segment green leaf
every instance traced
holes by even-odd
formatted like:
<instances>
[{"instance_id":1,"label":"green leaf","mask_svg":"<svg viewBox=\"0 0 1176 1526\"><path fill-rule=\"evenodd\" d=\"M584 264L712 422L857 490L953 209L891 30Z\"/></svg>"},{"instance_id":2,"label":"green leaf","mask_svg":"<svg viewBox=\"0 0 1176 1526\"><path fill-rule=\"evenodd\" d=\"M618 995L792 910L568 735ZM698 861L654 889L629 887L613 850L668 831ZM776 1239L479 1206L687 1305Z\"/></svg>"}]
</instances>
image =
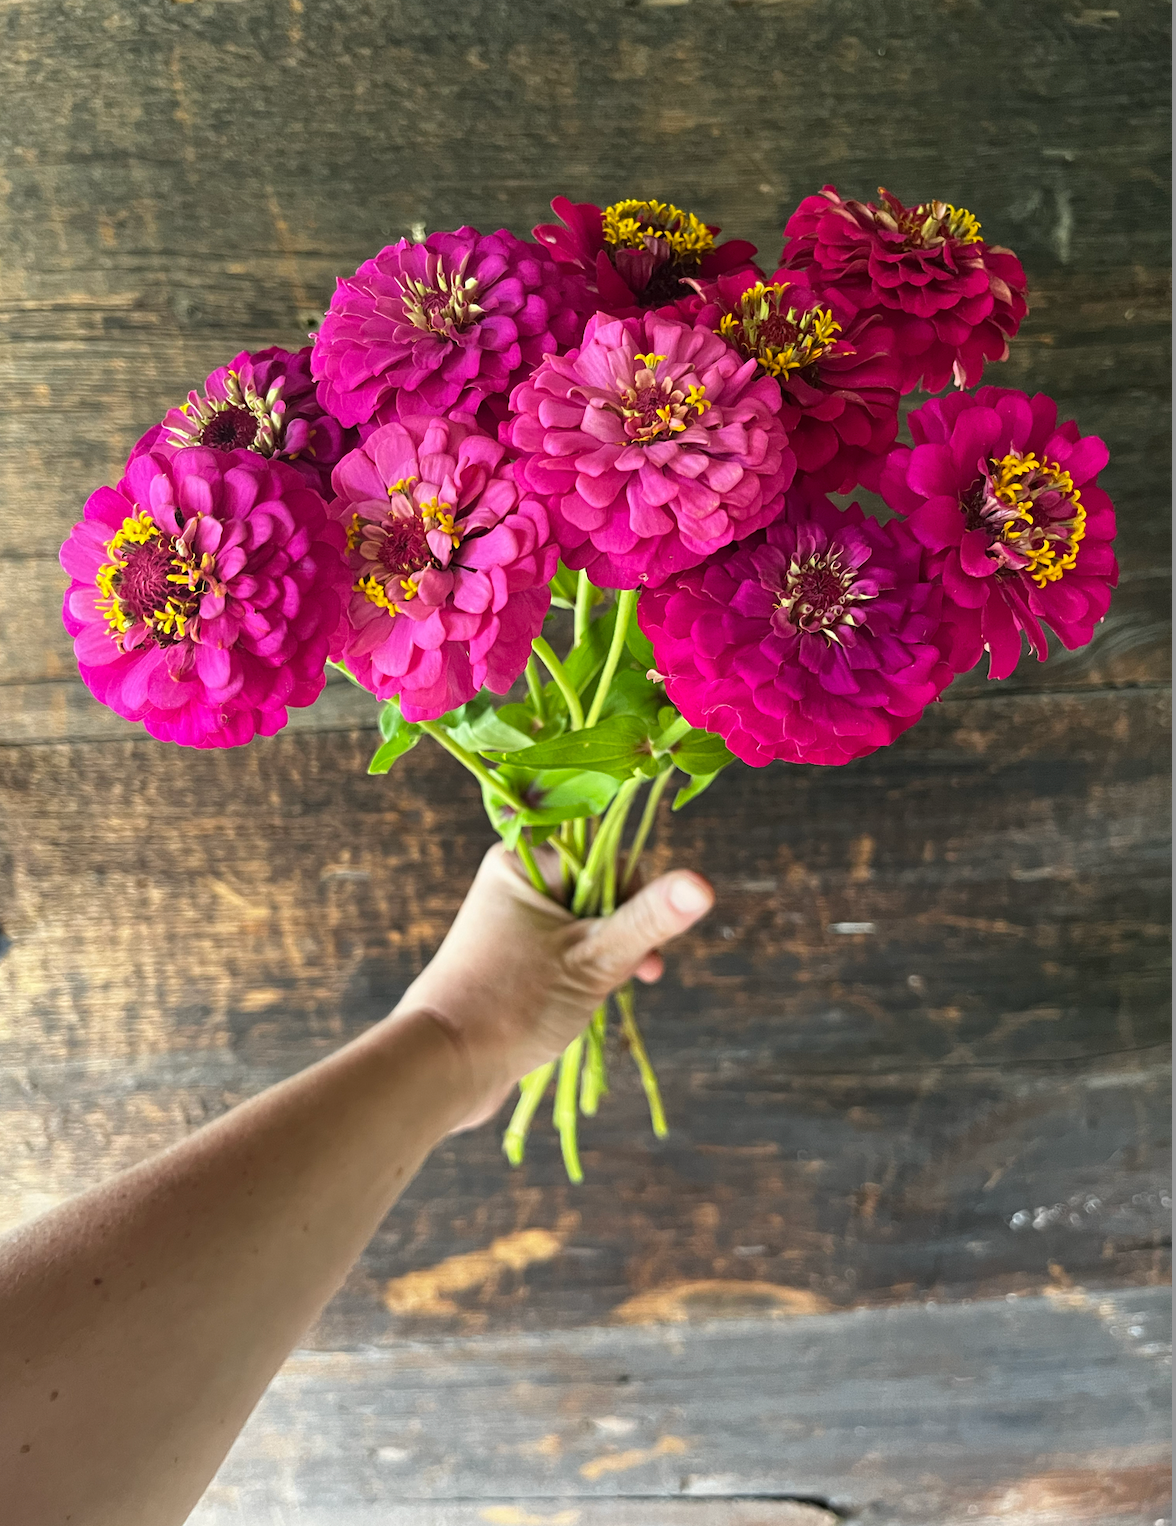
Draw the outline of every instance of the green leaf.
<instances>
[{"instance_id":1,"label":"green leaf","mask_svg":"<svg viewBox=\"0 0 1176 1526\"><path fill-rule=\"evenodd\" d=\"M483 782L481 786L485 811L491 824L499 834L506 846L512 848L516 845L524 824L523 815L506 806L497 795ZM503 782L508 782L504 775Z\"/></svg>"},{"instance_id":2,"label":"green leaf","mask_svg":"<svg viewBox=\"0 0 1176 1526\"><path fill-rule=\"evenodd\" d=\"M617 673L614 677L603 710L603 718L621 714L635 715L643 720L651 734L657 731L659 706L664 696L660 687L649 681L643 673L631 668Z\"/></svg>"},{"instance_id":3,"label":"green leaf","mask_svg":"<svg viewBox=\"0 0 1176 1526\"><path fill-rule=\"evenodd\" d=\"M541 727L529 703L500 705L497 712L499 720L526 736L531 743L545 740L553 736L561 734L566 728L566 711L550 716Z\"/></svg>"},{"instance_id":4,"label":"green leaf","mask_svg":"<svg viewBox=\"0 0 1176 1526\"><path fill-rule=\"evenodd\" d=\"M488 708L472 719L464 719L456 725L448 728L454 740L469 751L480 753L488 752L507 753L531 747L532 737L504 721L493 708Z\"/></svg>"},{"instance_id":5,"label":"green leaf","mask_svg":"<svg viewBox=\"0 0 1176 1526\"><path fill-rule=\"evenodd\" d=\"M527 767L586 769L610 774L618 778L630 777L635 769L654 763L649 746L647 726L637 716L617 715L591 728L573 732L537 744L527 752Z\"/></svg>"},{"instance_id":6,"label":"green leaf","mask_svg":"<svg viewBox=\"0 0 1176 1526\"><path fill-rule=\"evenodd\" d=\"M672 810L676 812L707 789L721 769L716 772L692 777L687 785L678 790L673 802Z\"/></svg>"},{"instance_id":7,"label":"green leaf","mask_svg":"<svg viewBox=\"0 0 1176 1526\"><path fill-rule=\"evenodd\" d=\"M721 737L715 734L695 728L688 732L672 750L671 755L676 766L692 775L713 775L736 760Z\"/></svg>"},{"instance_id":8,"label":"green leaf","mask_svg":"<svg viewBox=\"0 0 1176 1526\"><path fill-rule=\"evenodd\" d=\"M528 825L558 824L566 820L598 815L608 806L618 788L618 780L608 773L589 771L545 770L538 775L533 785L522 793L529 806L525 814Z\"/></svg>"},{"instance_id":9,"label":"green leaf","mask_svg":"<svg viewBox=\"0 0 1176 1526\"><path fill-rule=\"evenodd\" d=\"M401 713L397 699L391 699L381 705L378 717L378 725L381 736L386 741L391 740L399 731L403 727L410 723L405 722Z\"/></svg>"},{"instance_id":10,"label":"green leaf","mask_svg":"<svg viewBox=\"0 0 1176 1526\"><path fill-rule=\"evenodd\" d=\"M657 668L652 644L639 628L635 618L630 623L626 638L626 646L643 672Z\"/></svg>"},{"instance_id":11,"label":"green leaf","mask_svg":"<svg viewBox=\"0 0 1176 1526\"><path fill-rule=\"evenodd\" d=\"M556 573L549 584L553 603L557 608L574 609L577 590L578 574L560 562Z\"/></svg>"},{"instance_id":12,"label":"green leaf","mask_svg":"<svg viewBox=\"0 0 1176 1526\"><path fill-rule=\"evenodd\" d=\"M616 610L614 606L590 623L580 642L576 645L564 660L564 669L572 686L581 694L603 666L611 641L616 619Z\"/></svg>"},{"instance_id":13,"label":"green leaf","mask_svg":"<svg viewBox=\"0 0 1176 1526\"><path fill-rule=\"evenodd\" d=\"M416 746L422 734L416 727L402 722L401 728L396 735L382 743L373 756L367 770L369 775L387 774L399 757Z\"/></svg>"}]
</instances>

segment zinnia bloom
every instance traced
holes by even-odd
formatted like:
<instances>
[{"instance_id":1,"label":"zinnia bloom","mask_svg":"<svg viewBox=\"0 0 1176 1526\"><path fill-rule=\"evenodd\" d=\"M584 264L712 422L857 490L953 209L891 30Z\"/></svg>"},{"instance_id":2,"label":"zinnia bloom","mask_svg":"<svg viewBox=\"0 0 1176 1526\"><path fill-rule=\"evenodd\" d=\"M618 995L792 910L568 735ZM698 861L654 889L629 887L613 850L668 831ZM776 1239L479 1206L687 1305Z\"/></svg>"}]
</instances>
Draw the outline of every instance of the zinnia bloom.
<instances>
[{"instance_id":1,"label":"zinnia bloom","mask_svg":"<svg viewBox=\"0 0 1176 1526\"><path fill-rule=\"evenodd\" d=\"M719 227L702 223L695 215L665 202L628 199L603 208L557 196L550 205L563 224L538 225L533 235L552 250L557 260L585 273L595 286L599 309L615 316L634 316L689 294L685 282L695 277L711 281L724 273L744 269L760 274L752 262L756 246L738 239L716 244Z\"/></svg>"},{"instance_id":2,"label":"zinnia bloom","mask_svg":"<svg viewBox=\"0 0 1176 1526\"><path fill-rule=\"evenodd\" d=\"M777 759L795 763L843 764L889 744L914 723L951 680L954 630L941 619L941 591L924 568L922 548L900 519L884 525L865 517L856 503L843 512L804 483L789 493L786 513L762 531L655 590L645 591L638 603L638 623L653 644L657 669L665 678L667 695L691 724L721 734L732 752L754 767Z\"/></svg>"},{"instance_id":3,"label":"zinnia bloom","mask_svg":"<svg viewBox=\"0 0 1176 1526\"><path fill-rule=\"evenodd\" d=\"M364 686L383 699L399 693L403 715L410 721L431 720L471 699L484 685L503 694L522 673L551 601L547 583L555 572L559 556L542 503L519 490L502 446L464 421L416 416L377 429L336 467L333 513L346 529L353 584L346 625L340 630L333 653Z\"/></svg>"},{"instance_id":4,"label":"zinnia bloom","mask_svg":"<svg viewBox=\"0 0 1176 1526\"><path fill-rule=\"evenodd\" d=\"M896 447L886 461L879 489L890 506L907 515L911 530L932 555L932 565L948 596L970 620L971 634L965 661L970 668L988 649L992 679L1009 677L1021 657L1023 631L1040 661L1048 652L1043 623L1071 650L1087 644L1108 608L1119 570L1111 546L1115 533L1115 509L1096 481L1109 456L1102 439L1081 436L1075 422L1057 423L1057 404L1045 395L987 386L975 393L930 400L908 418L915 448Z\"/></svg>"},{"instance_id":5,"label":"zinnia bloom","mask_svg":"<svg viewBox=\"0 0 1176 1526\"><path fill-rule=\"evenodd\" d=\"M834 187L827 186L818 194L805 198L785 226L784 267L805 271L815 286L835 287L840 297L860 312L880 310L893 331L903 366L903 392L922 384L927 391L938 391L953 379L960 387L978 383L986 361L1001 361L1027 310L1025 273L1012 251L982 241L978 220L968 211L937 200L909 208L880 188L881 205L842 199Z\"/></svg>"},{"instance_id":6,"label":"zinnia bloom","mask_svg":"<svg viewBox=\"0 0 1176 1526\"><path fill-rule=\"evenodd\" d=\"M873 313L858 315L841 303L835 291L820 296L792 271L780 270L766 283L750 272L742 272L701 287L692 321L720 334L780 384L781 416L799 470L816 489L837 493L850 492L895 440L901 371L889 333Z\"/></svg>"},{"instance_id":7,"label":"zinnia bloom","mask_svg":"<svg viewBox=\"0 0 1176 1526\"><path fill-rule=\"evenodd\" d=\"M130 459L149 451L168 456L181 449L198 446L224 451L246 448L264 457L285 460L322 493L329 497L331 472L338 459L357 442L354 431L346 430L319 405L310 368L310 345L295 353L275 346L256 352L243 352L208 376L203 392L191 391L186 402L172 410L134 446Z\"/></svg>"},{"instance_id":8,"label":"zinnia bloom","mask_svg":"<svg viewBox=\"0 0 1176 1526\"><path fill-rule=\"evenodd\" d=\"M353 277L340 281L313 346L312 365L322 404L345 425L383 424L411 414L476 413L488 399L502 396L548 353L559 352L578 342L586 318L595 306L583 276L558 264L544 247L524 242L505 230L486 235L464 226L454 232L435 232L419 244L402 240L363 263Z\"/></svg>"},{"instance_id":9,"label":"zinnia bloom","mask_svg":"<svg viewBox=\"0 0 1176 1526\"><path fill-rule=\"evenodd\" d=\"M715 334L655 315L617 321L601 313L588 322L583 347L563 357L550 357L511 395L512 416L502 434L522 455L517 468L523 481L547 502L565 563L587 571L596 585L622 589L656 584L771 521L779 512L796 467L779 415L780 386Z\"/></svg>"},{"instance_id":10,"label":"zinnia bloom","mask_svg":"<svg viewBox=\"0 0 1176 1526\"><path fill-rule=\"evenodd\" d=\"M309 706L323 687L329 640L339 621L348 580L341 530L327 516L324 500L293 467L248 451L192 447L167 455L145 452L130 462L118 488L102 487L92 494L61 552L61 563L72 579L62 609L83 680L97 699L162 739L202 748L235 746L283 727L289 706Z\"/></svg>"}]
</instances>

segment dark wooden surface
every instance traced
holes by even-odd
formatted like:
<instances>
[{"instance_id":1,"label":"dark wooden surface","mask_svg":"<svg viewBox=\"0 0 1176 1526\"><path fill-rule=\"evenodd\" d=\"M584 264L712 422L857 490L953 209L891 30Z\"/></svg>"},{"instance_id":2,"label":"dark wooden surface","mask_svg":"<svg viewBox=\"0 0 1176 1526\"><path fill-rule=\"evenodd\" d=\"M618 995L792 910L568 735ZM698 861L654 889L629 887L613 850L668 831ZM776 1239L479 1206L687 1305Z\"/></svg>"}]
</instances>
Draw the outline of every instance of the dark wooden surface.
<instances>
[{"instance_id":1,"label":"dark wooden surface","mask_svg":"<svg viewBox=\"0 0 1176 1526\"><path fill-rule=\"evenodd\" d=\"M1033 310L997 382L1046 389L1111 447L1124 582L1093 646L993 687L971 675L891 750L841 770L734 771L662 831L656 855L712 872L721 902L645 1006L674 1132L654 1145L628 1070L585 1135L586 1186L567 1186L548 1127L512 1174L488 1129L437 1152L276 1386L203 1508L208 1525L290 1519L328 1526L828 1526L827 1505L864 1522L1149 1525L1163 1518L1160 1299L1167 1263L1168 8L1149 0L1093 10L1066 0L888 0L368 4L7 0L0 15L0 1220L8 1224L160 1146L380 1016L436 944L488 837L478 799L456 766L415 751L386 781L366 778L372 707L341 683L276 739L215 757L154 744L88 700L58 620L57 547L91 485L112 479L136 434L240 346L299 342L342 272L416 224L530 227L555 191L598 202L644 192L682 201L774 256L787 210L825 179L854 194L949 195L1025 258ZM622 1353L633 1391L605 1392Z\"/></svg>"}]
</instances>

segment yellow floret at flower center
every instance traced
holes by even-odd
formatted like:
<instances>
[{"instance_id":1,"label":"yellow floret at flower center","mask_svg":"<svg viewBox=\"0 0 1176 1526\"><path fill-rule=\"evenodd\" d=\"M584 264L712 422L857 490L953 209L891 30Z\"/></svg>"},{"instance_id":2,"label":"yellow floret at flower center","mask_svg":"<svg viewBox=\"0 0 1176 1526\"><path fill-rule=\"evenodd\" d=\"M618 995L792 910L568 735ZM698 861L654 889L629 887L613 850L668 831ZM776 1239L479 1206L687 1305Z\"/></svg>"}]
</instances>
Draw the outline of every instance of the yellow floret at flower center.
<instances>
[{"instance_id":1,"label":"yellow floret at flower center","mask_svg":"<svg viewBox=\"0 0 1176 1526\"><path fill-rule=\"evenodd\" d=\"M200 596L210 588L212 558L206 555L197 563L185 541L164 535L149 515L142 511L125 519L106 547L109 560L100 566L94 579L98 593L97 607L105 617L111 635L121 649L123 635L139 624L162 646L183 639L198 608Z\"/></svg>"},{"instance_id":2,"label":"yellow floret at flower center","mask_svg":"<svg viewBox=\"0 0 1176 1526\"><path fill-rule=\"evenodd\" d=\"M460 546L464 531L456 520L454 506L435 497L415 503L410 492L418 479L411 477L392 484L388 489L389 500L400 498L400 514L390 510L382 521L370 520L355 512L347 528L347 550L358 557L360 575L352 587L369 601L392 614L419 594L419 578L424 571L441 565L429 544L428 534L438 532L447 537L454 551Z\"/></svg>"},{"instance_id":3,"label":"yellow floret at flower center","mask_svg":"<svg viewBox=\"0 0 1176 1526\"><path fill-rule=\"evenodd\" d=\"M909 247L915 248L932 246L948 240L963 246L981 241L981 224L970 211L939 200L933 200L908 209L893 218L894 224L904 235Z\"/></svg>"},{"instance_id":4,"label":"yellow floret at flower center","mask_svg":"<svg viewBox=\"0 0 1176 1526\"><path fill-rule=\"evenodd\" d=\"M602 231L604 242L614 248L642 248L650 238L666 243L679 259L699 258L713 249L714 239L709 229L698 217L671 204L653 200L627 199L604 208Z\"/></svg>"},{"instance_id":5,"label":"yellow floret at flower center","mask_svg":"<svg viewBox=\"0 0 1176 1526\"><path fill-rule=\"evenodd\" d=\"M703 384L687 384L685 392L668 376L659 380L656 369L667 357L651 353L634 356L638 365L632 385L620 388L615 408L623 420L626 435L637 445L647 445L670 439L686 430L693 416L700 416L711 407Z\"/></svg>"},{"instance_id":6,"label":"yellow floret at flower center","mask_svg":"<svg viewBox=\"0 0 1176 1526\"><path fill-rule=\"evenodd\" d=\"M1085 536L1086 511L1070 474L1055 462L1039 460L1033 453L1012 452L989 465L989 499L993 504L988 517L990 523L999 522L999 547L1007 547L1016 560L1018 570L1028 574L1041 589L1075 566L1080 544Z\"/></svg>"},{"instance_id":7,"label":"yellow floret at flower center","mask_svg":"<svg viewBox=\"0 0 1176 1526\"><path fill-rule=\"evenodd\" d=\"M830 309L819 306L803 309L784 303L790 283L767 285L761 282L742 293L737 310L724 314L717 332L745 355L757 359L764 371L781 379L814 363L834 345L841 330Z\"/></svg>"}]
</instances>

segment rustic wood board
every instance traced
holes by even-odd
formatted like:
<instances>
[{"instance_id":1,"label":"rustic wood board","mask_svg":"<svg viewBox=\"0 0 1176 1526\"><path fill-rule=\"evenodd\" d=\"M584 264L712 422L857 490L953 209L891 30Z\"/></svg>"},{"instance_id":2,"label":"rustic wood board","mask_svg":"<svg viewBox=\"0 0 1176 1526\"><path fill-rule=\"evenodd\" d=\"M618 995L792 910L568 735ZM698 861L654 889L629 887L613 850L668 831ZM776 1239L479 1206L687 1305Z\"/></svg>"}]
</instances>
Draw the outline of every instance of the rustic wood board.
<instances>
[{"instance_id":1,"label":"rustic wood board","mask_svg":"<svg viewBox=\"0 0 1176 1526\"><path fill-rule=\"evenodd\" d=\"M583 1503L619 1493L629 1496L634 1524L641 1499L751 1495L749 1521L773 1526L772 1499L819 1498L851 1520L879 1526L992 1522L1151 1526L1167 1509L1170 1308L1166 1289L1093 1295L1075 1289L1061 1296L697 1326L691 1330L607 1331L402 1348L393 1353L301 1354L292 1359L259 1407L194 1520L200 1526L253 1522L277 1491L299 1520L335 1522L335 1514L394 1497L403 1523L492 1522L488 1502L525 1507L525 1515L572 1526L599 1520ZM731 1520L702 1507L698 1526Z\"/></svg>"},{"instance_id":2,"label":"rustic wood board","mask_svg":"<svg viewBox=\"0 0 1176 1526\"><path fill-rule=\"evenodd\" d=\"M827 178L852 194L950 195L1025 259L1033 309L998 383L1045 390L1110 444L1124 581L1095 643L992 690L971 674L895 749L841 771L732 772L680 818L663 817L655 863L696 862L714 875L721 903L644 1004L675 1130L655 1146L623 1055L604 1111L585 1132L586 1186L568 1188L546 1126L515 1173L487 1129L438 1151L274 1389L200 1520L286 1519L341 1526L827 1526L829 1500L876 1526L1147 1524L1167 1515L1151 1354L1129 1332L1167 1274L1167 892L1169 8L1003 0L553 0L337 4L337 0L0 0L0 1222L8 1223L147 1153L339 1042L385 1010L437 942L488 836L477 797L457 768L414 752L387 781L366 779L371 703L337 681L277 739L215 758L158 746L93 703L73 674L55 550L92 485L112 480L136 435L237 348L303 342L339 274L417 224L531 227L555 190L580 200L657 193L698 209L774 257L786 212ZM585 1442L590 1370L615 1348L645 1363L644 1398L625 1416L652 1430L675 1406L675 1361L695 1371L688 1458L666 1452L650 1472L597 1477L526 1452L529 1410L498 1411L488 1363L520 1371L555 1408L564 1462ZM425 1426L449 1479L408 1478L357 1442L441 1386L449 1400ZM758 1390L813 1431L788 1441L742 1421ZM959 1351L975 1362L975 1385L950 1383ZM711 1479L710 1496L680 1491L684 1475ZM914 1376L900 1327L922 1344Z\"/></svg>"}]
</instances>

